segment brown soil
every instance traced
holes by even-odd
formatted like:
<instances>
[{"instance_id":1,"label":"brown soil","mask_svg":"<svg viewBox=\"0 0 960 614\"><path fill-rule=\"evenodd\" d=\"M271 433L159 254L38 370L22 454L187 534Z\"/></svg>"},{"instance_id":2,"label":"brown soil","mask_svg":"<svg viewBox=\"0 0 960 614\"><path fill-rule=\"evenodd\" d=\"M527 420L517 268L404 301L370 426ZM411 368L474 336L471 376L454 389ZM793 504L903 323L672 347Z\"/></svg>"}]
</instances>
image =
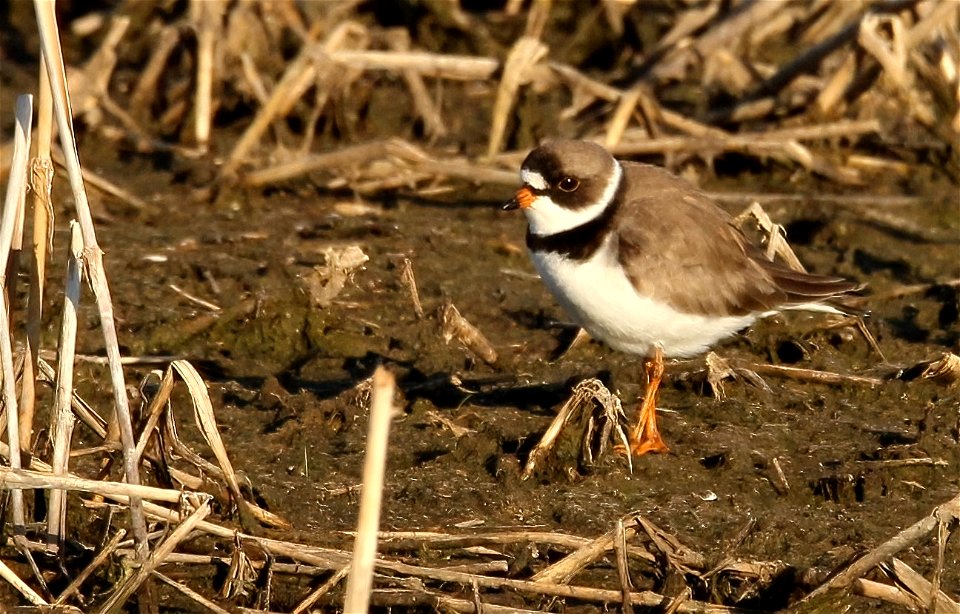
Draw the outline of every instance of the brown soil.
<instances>
[{"instance_id":1,"label":"brown soil","mask_svg":"<svg viewBox=\"0 0 960 614\"><path fill-rule=\"evenodd\" d=\"M672 451L635 460L632 474L623 459L610 453L591 468L576 465L573 432L534 479L520 480L520 466L575 383L597 376L618 392L630 416L643 388L640 360L590 341L555 362L550 360L566 330L563 314L534 274L523 250L524 221L496 206L509 192L463 184L460 190L432 200L388 194L359 211L353 196L320 191L306 180L266 192L224 192L215 204L194 199L197 171L121 150L94 135L84 135L80 150L84 165L150 202L140 211L94 193L93 198L125 356L173 355L194 361L207 381L229 453L264 505L297 527L277 538L348 547L356 516L367 417L355 388L382 363L398 377L400 414L392 425L382 523L385 530L461 532L502 528L554 531L590 537L606 532L627 512L637 511L707 558L723 556L829 569L893 536L960 491L960 391L916 378L914 365L960 347L957 287L936 286L904 297L868 300L869 325L890 363L883 362L852 327L827 329L824 317L793 315L770 319L716 349L725 358L887 378L901 368L905 375L874 387L859 384L821 385L765 376L772 393L741 382L725 384L726 399L715 401L705 383L702 359L669 364L660 423ZM933 234L933 238L863 219L856 209L809 202L767 207L809 269L863 281L877 297L902 284L925 284L960 277L956 188L935 165L918 164L911 177L876 177L870 192L921 196L920 202L890 212ZM305 280L328 246L358 245L371 259L330 306L312 305ZM717 176L704 172L703 188L721 191L796 191L814 196L837 188L811 180L788 186L785 169L770 165L750 173L730 158ZM501 358L490 366L440 337L437 310L448 300L488 337ZM560 553L521 543L504 548L516 576L525 577ZM79 392L109 413L108 381L98 367L84 367L78 379ZM403 256L412 260L427 317L418 320L398 273ZM89 299L81 316L80 353L102 352L97 320ZM53 278L61 278L70 202L60 193ZM960 593L960 546L954 538L945 552L943 589ZM903 560L930 578L937 556L931 542L902 554ZM282 585L273 596L271 610L288 611L306 594L307 586ZM788 592L774 590L741 604L773 609L787 602ZM386 104L368 130L381 135L406 117L390 116ZM223 307L219 317L181 297L171 285ZM48 347L53 347L59 289L48 296ZM185 404L175 408L188 440L201 447ZM227 151L239 128L220 131L216 150ZM424 548L417 562L438 565L444 553ZM726 545L752 520L757 524L731 553ZM97 438L81 427L74 447L97 446ZM882 461L933 458L934 462L906 467ZM482 147L486 126L478 121L471 150ZM437 419L439 415L469 430L459 437ZM861 600L851 610L897 611ZM149 368L131 367L127 384L136 384ZM659 587L649 575L637 574L638 589ZM98 527L108 512L85 511ZM774 475L774 459L783 469L788 489ZM204 584L194 572L180 579ZM558 607L530 600L524 607Z\"/></svg>"},{"instance_id":2,"label":"brown soil","mask_svg":"<svg viewBox=\"0 0 960 614\"><path fill-rule=\"evenodd\" d=\"M920 380L891 380L877 387L817 385L767 377L772 394L741 383L726 384L727 399L717 402L704 385L702 360L671 364L660 405L670 454L637 459L631 475L623 459L610 454L589 471L577 467L571 443L532 480L522 481L518 470L574 383L598 375L617 390L629 410L642 392L640 360L593 343L576 348L560 361L551 362L564 317L533 273L522 248L523 221L498 209L496 199L451 196L447 202L379 201L363 216L335 213L351 199L294 188L267 195L237 194L219 206L188 204L189 190L166 172L153 172L143 160L118 161L112 149L85 145L87 163L136 193L153 195L150 210L134 213L104 202L113 215L99 224L126 355L184 355L201 367L210 388L229 452L267 506L296 525L297 533L277 537L343 545L354 523L367 420L354 388L382 363L398 376L402 414L392 426L383 516L384 529L458 531L457 526L528 528L591 536L605 532L624 514L637 510L707 557L716 557L749 520L758 523L733 556L831 569L855 553L880 543L958 492L958 391ZM876 295L897 285L957 277L956 245L925 242L859 221L856 213L805 205L772 209L773 218L786 223L802 260L815 270L865 281ZM718 349L722 356L851 374L889 375L891 371L852 328L822 330L823 318L793 315L764 322ZM910 297L869 301L869 325L892 364L905 368L958 347L957 289L935 287ZM312 307L302 279L326 247L358 244L371 260L328 308ZM436 311L447 299L486 334L501 356L492 367L440 338ZM948 220L955 205L950 189L919 181L928 189L921 205L899 213L912 221ZM397 266L404 255L412 259L427 317L417 320ZM943 584L955 592L960 586L960 553L955 540L948 549ZM171 284L220 305L225 313L215 320L170 289ZM904 559L924 574L933 570L933 545L907 553ZM91 312L81 339L87 352L96 353L97 323ZM928 458L945 461L944 465L885 467L882 460ZM94 399L105 395L100 375L81 384ZM471 430L458 438L434 417L439 414ZM301 594L275 594L275 610L293 606ZM785 493L773 475L776 458L790 487ZM767 595L757 605L771 606L788 595ZM520 545L506 550L519 560L528 555ZM751 177L740 177L739 188L751 192ZM130 383L144 371L131 369ZM956 218L941 228L956 230ZM180 421L191 422L184 405Z\"/></svg>"}]
</instances>

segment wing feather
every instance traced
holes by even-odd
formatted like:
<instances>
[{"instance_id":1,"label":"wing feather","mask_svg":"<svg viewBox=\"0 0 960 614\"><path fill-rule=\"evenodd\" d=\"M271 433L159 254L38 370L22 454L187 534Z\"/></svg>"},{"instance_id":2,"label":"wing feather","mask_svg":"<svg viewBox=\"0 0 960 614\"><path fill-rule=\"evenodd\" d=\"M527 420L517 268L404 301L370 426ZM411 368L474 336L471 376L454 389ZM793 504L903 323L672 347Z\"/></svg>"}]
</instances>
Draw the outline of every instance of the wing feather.
<instances>
[{"instance_id":1,"label":"wing feather","mask_svg":"<svg viewBox=\"0 0 960 614\"><path fill-rule=\"evenodd\" d=\"M633 284L642 294L665 302L683 312L717 316L736 315L768 311L792 305L828 301L857 289L858 285L839 277L816 275L793 270L782 264L767 260L735 225L732 218L703 193L692 189L686 182L656 167L623 162L629 193L644 195L624 203L613 226L618 229L617 242L619 260Z\"/></svg>"}]
</instances>

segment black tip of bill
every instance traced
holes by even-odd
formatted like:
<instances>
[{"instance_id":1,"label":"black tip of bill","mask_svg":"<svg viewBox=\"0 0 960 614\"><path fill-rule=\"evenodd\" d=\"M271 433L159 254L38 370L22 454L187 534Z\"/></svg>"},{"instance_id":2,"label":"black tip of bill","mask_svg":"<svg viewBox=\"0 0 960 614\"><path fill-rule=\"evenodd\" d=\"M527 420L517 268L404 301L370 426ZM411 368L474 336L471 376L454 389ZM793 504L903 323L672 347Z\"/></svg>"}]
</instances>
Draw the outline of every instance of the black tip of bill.
<instances>
[{"instance_id":1,"label":"black tip of bill","mask_svg":"<svg viewBox=\"0 0 960 614\"><path fill-rule=\"evenodd\" d=\"M514 197L502 205L501 210L506 211L515 210L520 208L520 204L516 197Z\"/></svg>"}]
</instances>

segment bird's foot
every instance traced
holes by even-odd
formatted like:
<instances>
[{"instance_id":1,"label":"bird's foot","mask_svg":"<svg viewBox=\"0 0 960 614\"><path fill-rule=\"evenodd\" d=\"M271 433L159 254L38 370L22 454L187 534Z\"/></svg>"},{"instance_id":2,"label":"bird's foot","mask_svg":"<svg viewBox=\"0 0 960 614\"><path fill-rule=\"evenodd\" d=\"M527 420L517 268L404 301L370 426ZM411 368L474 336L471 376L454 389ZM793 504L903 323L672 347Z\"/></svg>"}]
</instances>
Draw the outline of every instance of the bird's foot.
<instances>
[{"instance_id":1,"label":"bird's foot","mask_svg":"<svg viewBox=\"0 0 960 614\"><path fill-rule=\"evenodd\" d=\"M615 452L625 457L629 455L637 457L650 453L654 453L661 454L669 452L669 448L663 439L658 434L654 437L649 437L641 439L635 439L631 437L629 441L629 447L619 444L614 447Z\"/></svg>"}]
</instances>

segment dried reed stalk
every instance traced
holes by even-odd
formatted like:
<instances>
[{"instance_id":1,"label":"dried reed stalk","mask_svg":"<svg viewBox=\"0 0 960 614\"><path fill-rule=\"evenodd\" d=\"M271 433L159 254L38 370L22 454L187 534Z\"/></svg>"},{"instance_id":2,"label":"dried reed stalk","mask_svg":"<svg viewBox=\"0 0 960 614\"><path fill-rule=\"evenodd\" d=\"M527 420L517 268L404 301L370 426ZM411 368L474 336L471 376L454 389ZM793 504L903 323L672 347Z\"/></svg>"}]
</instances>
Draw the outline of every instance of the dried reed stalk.
<instances>
[{"instance_id":1,"label":"dried reed stalk","mask_svg":"<svg viewBox=\"0 0 960 614\"><path fill-rule=\"evenodd\" d=\"M446 136L447 132L442 115L430 96L420 73L407 69L400 71L410 92L414 107L424 123L424 131L430 139ZM410 44L410 37L407 29L397 28L388 32L388 42L394 51L404 52L409 50Z\"/></svg>"},{"instance_id":2,"label":"dried reed stalk","mask_svg":"<svg viewBox=\"0 0 960 614\"><path fill-rule=\"evenodd\" d=\"M84 182L102 193L107 194L127 204L135 209L142 210L147 207L147 202L86 168L82 168L82 175ZM54 148L52 154L52 159L55 164L60 167L66 169L66 163L63 155L58 148Z\"/></svg>"},{"instance_id":3,"label":"dried reed stalk","mask_svg":"<svg viewBox=\"0 0 960 614\"><path fill-rule=\"evenodd\" d=\"M26 469L16 469L0 467L0 483L6 488L21 488L63 490L88 492L106 496L122 495L128 497L133 496L145 499L179 504L185 491L140 485L132 485L121 482L113 482L101 480L90 480L67 474L48 473ZM187 493L195 496L206 493Z\"/></svg>"},{"instance_id":4,"label":"dried reed stalk","mask_svg":"<svg viewBox=\"0 0 960 614\"><path fill-rule=\"evenodd\" d=\"M101 122L101 108L104 101L108 100L109 84L118 60L118 56L116 50L131 22L129 17L122 15L111 16L109 28L96 52L87 60L77 76L73 78L72 109L73 116L86 116L93 126Z\"/></svg>"},{"instance_id":5,"label":"dried reed stalk","mask_svg":"<svg viewBox=\"0 0 960 614\"><path fill-rule=\"evenodd\" d=\"M81 287L83 242L77 222L70 222L71 244L66 276L64 305L58 347L58 361L54 407L51 435L53 442L53 471L56 476L67 476L70 447L75 420L72 410L73 388L73 370L76 344L77 318ZM61 544L64 538L66 515L66 496L63 490L55 489L50 493L47 535L48 545Z\"/></svg>"},{"instance_id":6,"label":"dried reed stalk","mask_svg":"<svg viewBox=\"0 0 960 614\"><path fill-rule=\"evenodd\" d=\"M881 378L838 373L780 365L753 363L738 363L737 367L747 369L761 375L774 375L795 380L835 385L848 384L855 384L874 387L884 384Z\"/></svg>"},{"instance_id":7,"label":"dried reed stalk","mask_svg":"<svg viewBox=\"0 0 960 614\"><path fill-rule=\"evenodd\" d=\"M140 484L139 467L133 454L135 445L110 293L84 184L74 134L68 88L53 0L33 0L40 37L42 53L47 68L62 149L65 156L67 172L74 198L84 244L84 259L96 300L108 359L115 404L114 424L119 433L124 455L124 473L128 484ZM138 498L134 497L130 501L131 523L141 560L145 560L149 553L144 515Z\"/></svg>"},{"instance_id":8,"label":"dried reed stalk","mask_svg":"<svg viewBox=\"0 0 960 614\"><path fill-rule=\"evenodd\" d=\"M38 121L35 142L36 154L31 162L30 189L33 195L31 201L34 214L28 302L27 307L26 340L24 371L21 381L20 406L24 419L21 423L21 449L31 450L32 427L35 403L35 392L42 312L47 250L52 249L53 209L51 193L54 170L50 155L52 135L52 98L45 66L41 57L39 72Z\"/></svg>"},{"instance_id":9,"label":"dried reed stalk","mask_svg":"<svg viewBox=\"0 0 960 614\"><path fill-rule=\"evenodd\" d=\"M352 567L345 566L328 579L319 587L302 600L293 610L293 614L304 614L309 611L319 600L336 587L347 575ZM345 608L345 612L350 611Z\"/></svg>"},{"instance_id":10,"label":"dried reed stalk","mask_svg":"<svg viewBox=\"0 0 960 614\"><path fill-rule=\"evenodd\" d=\"M711 56L717 50L725 48L734 48L745 33L768 21L776 13L784 9L780 3L756 0L746 2L735 11L731 11L723 15L722 19L688 44L675 44L664 57L654 65L648 78L658 81L669 80L682 80L685 76L688 64L697 61L696 58L705 58Z\"/></svg>"},{"instance_id":11,"label":"dried reed stalk","mask_svg":"<svg viewBox=\"0 0 960 614\"><path fill-rule=\"evenodd\" d=\"M126 530L120 528L107 543L100 549L94 557L80 573L76 575L70 583L57 597L54 603L56 605L62 605L74 594L91 574L112 556L126 535Z\"/></svg>"},{"instance_id":12,"label":"dried reed stalk","mask_svg":"<svg viewBox=\"0 0 960 614\"><path fill-rule=\"evenodd\" d=\"M629 595L633 588L633 586L630 576L627 554L627 535L623 519L621 518L616 521L614 532L613 549L614 549L617 573L621 588L622 598L622 609L624 614L633 614L633 610Z\"/></svg>"},{"instance_id":13,"label":"dried reed stalk","mask_svg":"<svg viewBox=\"0 0 960 614\"><path fill-rule=\"evenodd\" d=\"M88 405L79 395L74 392L71 399L71 406L76 416L93 432L102 439L106 438L107 428L107 422ZM54 369L45 360L41 358L38 363L38 374L41 380L52 385L56 386L56 375Z\"/></svg>"},{"instance_id":14,"label":"dried reed stalk","mask_svg":"<svg viewBox=\"0 0 960 614\"><path fill-rule=\"evenodd\" d=\"M364 193L384 189L390 185L405 186L440 177L447 177L481 183L516 186L518 181L516 172L503 170L474 162L462 157L440 160L435 159L413 144L399 139L387 139L342 148L336 151L319 154L305 154L289 161L246 173L243 178L243 185L250 187L260 186L291 179L301 175L320 170L331 172L341 169L363 167L377 163L382 168L386 162L394 167L389 171L396 175L385 181L381 178L371 180L369 185L350 181L349 187L357 192ZM342 187L347 184L342 180L330 187ZM512 154L516 157L524 154Z\"/></svg>"},{"instance_id":15,"label":"dried reed stalk","mask_svg":"<svg viewBox=\"0 0 960 614\"><path fill-rule=\"evenodd\" d=\"M363 471L363 485L359 510L358 526L346 588L344 612L367 612L373 581L373 574L376 560L377 538L387 452L389 427L393 416L394 376L382 366L377 368L373 376L368 432Z\"/></svg>"},{"instance_id":16,"label":"dried reed stalk","mask_svg":"<svg viewBox=\"0 0 960 614\"><path fill-rule=\"evenodd\" d=\"M836 572L825 582L804 597L797 605L809 603L831 590L846 588L855 580L860 578L873 568L905 549L912 547L935 530L938 530L938 537L942 544L946 537L940 531L941 527L948 527L960 521L960 493L957 496L934 509L930 514L856 560L841 570Z\"/></svg>"},{"instance_id":17,"label":"dried reed stalk","mask_svg":"<svg viewBox=\"0 0 960 614\"><path fill-rule=\"evenodd\" d=\"M618 155L636 155L673 152L689 152L693 153L739 151L791 154L789 147L791 142L802 140L818 140L840 136L854 137L864 134L879 133L881 129L880 123L876 119L853 122L848 121L797 128L772 130L762 132L727 135L720 138L712 136L671 136L654 139L647 139L644 134L641 141L628 130L625 134L626 139L611 148L611 152Z\"/></svg>"},{"instance_id":18,"label":"dried reed stalk","mask_svg":"<svg viewBox=\"0 0 960 614\"><path fill-rule=\"evenodd\" d=\"M209 446L212 450L238 510L242 525L248 530L253 530L256 526L248 503L241 493L239 482L220 435L213 409L205 384L199 374L191 364L184 360L177 360L170 364L170 370L177 372L188 388L193 405L196 422Z\"/></svg>"},{"instance_id":19,"label":"dried reed stalk","mask_svg":"<svg viewBox=\"0 0 960 614\"><path fill-rule=\"evenodd\" d=\"M943 611L950 613L955 612L960 612L960 605L949 596L911 567L896 557L892 557L888 562L881 563L879 567L888 578L898 587L904 587L910 596L929 612L936 614Z\"/></svg>"},{"instance_id":20,"label":"dried reed stalk","mask_svg":"<svg viewBox=\"0 0 960 614\"><path fill-rule=\"evenodd\" d=\"M8 566L0 558L0 576L9 583L34 606L48 606L47 601L25 582Z\"/></svg>"},{"instance_id":21,"label":"dried reed stalk","mask_svg":"<svg viewBox=\"0 0 960 614\"><path fill-rule=\"evenodd\" d=\"M518 40L511 49L504 63L503 71L493 108L491 125L487 150L487 156L491 157L500 151L502 144L509 114L520 86L531 80L531 72L538 63L548 55L548 47L535 37L525 35Z\"/></svg>"},{"instance_id":22,"label":"dried reed stalk","mask_svg":"<svg viewBox=\"0 0 960 614\"><path fill-rule=\"evenodd\" d=\"M547 567L535 574L531 579L534 582L552 584L567 584L581 571L614 547L618 529L616 527L603 535L593 540L554 564ZM639 513L632 513L617 521L622 530L622 538L627 540L636 535L636 521L639 516Z\"/></svg>"},{"instance_id":23,"label":"dried reed stalk","mask_svg":"<svg viewBox=\"0 0 960 614\"><path fill-rule=\"evenodd\" d=\"M623 428L623 411L619 398L608 390L601 381L594 377L580 382L575 386L570 396L557 412L544 434L531 451L521 473L522 479L529 479L544 462L565 427L584 411L592 411L594 401L603 407L605 419L604 427L609 427L609 431L600 438L600 454L606 450L609 436L615 432L620 445L628 447L627 435ZM589 433L585 433L583 437L582 451L592 456ZM632 474L632 458L627 454L628 468ZM581 338L579 333L575 341Z\"/></svg>"},{"instance_id":24,"label":"dried reed stalk","mask_svg":"<svg viewBox=\"0 0 960 614\"><path fill-rule=\"evenodd\" d=\"M155 570L151 572L152 576L167 584L194 601L209 611L219 614L232 614L229 610L222 608L212 601L204 597L184 584L176 581Z\"/></svg>"},{"instance_id":25,"label":"dried reed stalk","mask_svg":"<svg viewBox=\"0 0 960 614\"><path fill-rule=\"evenodd\" d=\"M606 136L604 140L605 146L609 149L614 147L621 141L630 119L631 119L644 91L643 86L637 86L623 93L608 124Z\"/></svg>"},{"instance_id":26,"label":"dried reed stalk","mask_svg":"<svg viewBox=\"0 0 960 614\"><path fill-rule=\"evenodd\" d=\"M21 457L19 417L12 350L12 339L7 302L10 295L6 273L18 215L23 205L27 183L27 164L29 155L32 125L32 95L19 95L16 102L16 119L13 157L0 228L0 273L3 277L0 287L0 365L3 374L2 395L7 423L7 431L9 446L9 460L11 468L17 469L21 468ZM18 535L25 531L24 501L22 491L15 488L12 492L12 514L15 531Z\"/></svg>"},{"instance_id":27,"label":"dried reed stalk","mask_svg":"<svg viewBox=\"0 0 960 614\"><path fill-rule=\"evenodd\" d=\"M279 529L289 529L293 527L286 520L259 507L243 498L238 477L233 468L218 429L215 414L205 386L193 366L186 361L174 360L162 374L157 371L151 373L160 379L160 383L144 413L146 419L134 453L138 460L143 458L146 447L150 442L161 419L165 419L166 430L165 441L174 452L199 468L203 474L225 482L230 496L234 501L243 528L252 532L257 531L257 522ZM178 439L175 426L175 419L170 410L170 396L173 390L175 373L186 384L191 398L194 418L219 464L215 465L206 461ZM186 488L201 491L209 489L209 482L202 477L198 477L169 466L170 476ZM151 455L149 459L157 463L159 459Z\"/></svg>"},{"instance_id":28,"label":"dried reed stalk","mask_svg":"<svg viewBox=\"0 0 960 614\"><path fill-rule=\"evenodd\" d=\"M381 570L446 582L453 582L468 586L473 585L497 589L510 589L528 593L566 597L598 602L620 601L623 597L622 591L555 584L541 584L529 581L498 578L443 569L433 569L378 559L377 565ZM309 572L314 575L322 569L331 570L341 569L351 560L346 552L248 536L240 534L239 539L252 542L276 556L287 557L310 565ZM678 565L702 568L703 561L685 550L681 544L674 543L648 521L645 527L657 541L659 547L674 556ZM717 613L746 612L737 608L715 605L686 599L674 601L678 612ZM852 587L856 593L900 604L897 595L888 594L887 587L864 581L855 581ZM196 524L196 529L231 541L237 535L232 529L201 520ZM663 602L664 596L649 592L630 592L627 597L632 604L653 607ZM145 509L151 516L170 522L178 522L178 513L145 501ZM191 555L169 555L168 563L209 562L211 557ZM554 538L574 539L578 545L590 541L571 536L553 535ZM297 573L302 567L290 564L286 573ZM468 536L447 536L453 540L468 538ZM116 501L125 502L124 496L113 496ZM41 461L33 460L37 466L42 466ZM385 537L394 535L388 532Z\"/></svg>"},{"instance_id":29,"label":"dried reed stalk","mask_svg":"<svg viewBox=\"0 0 960 614\"><path fill-rule=\"evenodd\" d=\"M213 110L212 93L215 75L214 76L216 46L226 5L222 0L191 0L190 10L197 32L198 43L197 56L196 98L194 111L195 117L195 137L197 144L202 150L206 149L209 141Z\"/></svg>"},{"instance_id":30,"label":"dried reed stalk","mask_svg":"<svg viewBox=\"0 0 960 614\"><path fill-rule=\"evenodd\" d=\"M25 171L24 188L19 197L12 226L12 233L7 264L4 274L3 290L6 294L8 314L18 312L18 294L16 290L16 280L20 277L21 259L23 252L23 240L27 190L29 189L29 167ZM18 405L18 426L21 454L28 457L31 453L31 448L33 417L33 405L26 408ZM19 376L24 368L23 361L24 356L18 353L16 371ZM16 347L11 337L11 348Z\"/></svg>"},{"instance_id":31,"label":"dried reed stalk","mask_svg":"<svg viewBox=\"0 0 960 614\"><path fill-rule=\"evenodd\" d=\"M157 37L157 41L152 50L150 57L142 71L130 97L130 106L134 115L142 119L148 116L149 108L160 89L159 83L169 58L175 50L181 38L181 33L177 28L169 26L164 28Z\"/></svg>"},{"instance_id":32,"label":"dried reed stalk","mask_svg":"<svg viewBox=\"0 0 960 614\"><path fill-rule=\"evenodd\" d=\"M425 314L421 302L413 269L412 261L408 258L404 257L400 266L399 278L401 282L408 291L410 295L415 314L418 320L423 318Z\"/></svg>"},{"instance_id":33,"label":"dried reed stalk","mask_svg":"<svg viewBox=\"0 0 960 614\"><path fill-rule=\"evenodd\" d=\"M269 126L276 118L285 116L296 102L310 86L315 84L319 70L320 58L328 58L333 51L342 47L348 39L363 32L358 24L347 21L335 28L323 43L313 43L305 45L298 56L288 64L287 69L273 91L267 104L262 107L247 129L234 146L221 172L221 176L229 178L233 177L252 149ZM328 61L328 68L337 68Z\"/></svg>"},{"instance_id":34,"label":"dried reed stalk","mask_svg":"<svg viewBox=\"0 0 960 614\"><path fill-rule=\"evenodd\" d=\"M498 60L484 57L448 55L426 52L397 52L354 50L338 50L329 54L329 58L336 63L364 70L411 70L430 77L469 81L489 79L502 66Z\"/></svg>"},{"instance_id":35,"label":"dried reed stalk","mask_svg":"<svg viewBox=\"0 0 960 614\"><path fill-rule=\"evenodd\" d=\"M195 508L186 519L181 522L167 538L160 543L154 551L133 574L127 577L116 589L102 606L97 610L97 614L113 614L119 611L129 598L163 562L166 558L182 541L186 539L197 526L211 511L210 505L212 497L205 495L200 496L194 495L201 500L194 502Z\"/></svg>"},{"instance_id":36,"label":"dried reed stalk","mask_svg":"<svg viewBox=\"0 0 960 614\"><path fill-rule=\"evenodd\" d=\"M440 308L439 317L441 328L441 335L447 344L455 338L470 352L489 364L495 364L499 358L495 349L483 333L474 325L461 315L459 311L453 303L448 301Z\"/></svg>"}]
</instances>

